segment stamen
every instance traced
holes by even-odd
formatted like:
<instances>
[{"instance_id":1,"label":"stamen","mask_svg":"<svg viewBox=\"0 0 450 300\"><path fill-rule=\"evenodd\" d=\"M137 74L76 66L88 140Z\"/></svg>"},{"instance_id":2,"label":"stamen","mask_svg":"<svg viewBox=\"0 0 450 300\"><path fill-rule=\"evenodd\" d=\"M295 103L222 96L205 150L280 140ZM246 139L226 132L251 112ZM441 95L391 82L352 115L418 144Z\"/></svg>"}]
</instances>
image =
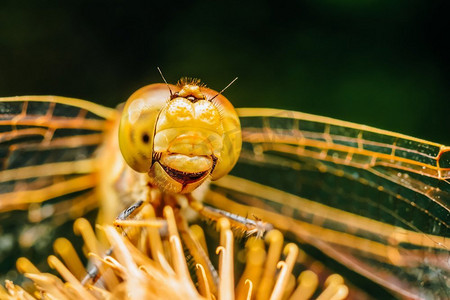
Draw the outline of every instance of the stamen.
<instances>
[{"instance_id":1,"label":"stamen","mask_svg":"<svg viewBox=\"0 0 450 300\"><path fill-rule=\"evenodd\" d=\"M69 270L74 274L76 278L81 279L85 276L86 272L84 267L78 255L71 242L65 238L58 238L53 245L54 252L60 256L63 260Z\"/></svg>"},{"instance_id":2,"label":"stamen","mask_svg":"<svg viewBox=\"0 0 450 300\"><path fill-rule=\"evenodd\" d=\"M316 261L312 262L304 257L298 258L301 252L295 244L289 244L284 247L285 261L279 261L283 243L283 236L278 230L272 230L266 236L266 241L269 245L266 253L263 241L257 238L250 238L246 244L246 266L235 291L234 288L234 267L233 246L234 240L229 219L225 218L218 219L217 225L220 232L220 244L216 252L219 256L219 276L211 277L214 270L204 252L206 244L203 230L194 226L190 229L180 211L167 206L163 209L166 221L156 220L152 205L144 205L138 216L145 219L133 220L120 225L130 226L137 234L123 236L112 226L98 227L105 235L110 245L101 244L87 221L80 219L74 227L75 231L82 232L88 249L108 247L109 251L98 254L93 252L88 255L95 258L98 270L95 274L100 279L96 285L90 284L83 286L77 277L82 270L81 262L69 261L73 257L78 258L70 242L65 239L58 239L54 245L55 250L66 263L64 264L54 256L50 256L48 260L50 265L59 272L66 282L48 273L39 273L38 269L26 259L22 258L17 261L18 270L33 281L38 291L26 298L21 289L11 283L7 284L7 290L0 287L0 299L5 294L9 298L11 293L18 295L15 299L42 299L42 295L49 299L67 300L76 298L89 299L99 298L170 299L175 294L182 295L186 299L198 299L201 295L209 300L222 299L238 300L265 299L308 299L314 295L318 286L318 276L313 271L305 271L298 277L298 287L294 292L295 280L292 271L295 263L306 265L311 269L319 270L325 267ZM319 300L339 300L347 297L349 290L341 276L334 274L328 278ZM191 279L181 238L196 263L198 291ZM159 230L155 225L165 225L166 230ZM167 245L167 251L163 253L163 242ZM210 284L216 280L219 287ZM275 277L277 267L281 269ZM113 250L114 258L109 256Z\"/></svg>"},{"instance_id":3,"label":"stamen","mask_svg":"<svg viewBox=\"0 0 450 300\"><path fill-rule=\"evenodd\" d=\"M114 249L114 254L119 262L127 269L128 276L139 277L139 270L135 263L131 254L127 248L122 238L119 234L115 229L110 227L106 227L105 232L111 244Z\"/></svg>"},{"instance_id":4,"label":"stamen","mask_svg":"<svg viewBox=\"0 0 450 300\"><path fill-rule=\"evenodd\" d=\"M221 255L220 257L219 272L220 281L218 294L218 298L221 300L231 299L230 300L234 299L234 278L233 245L234 241L233 239L233 235L230 229L230 224L227 218L223 218L219 220L218 224L220 231L220 244L222 246L218 248Z\"/></svg>"},{"instance_id":5,"label":"stamen","mask_svg":"<svg viewBox=\"0 0 450 300\"><path fill-rule=\"evenodd\" d=\"M222 252L226 250L225 249L223 246L218 246L216 249L216 255L218 255Z\"/></svg>"},{"instance_id":6,"label":"stamen","mask_svg":"<svg viewBox=\"0 0 450 300\"><path fill-rule=\"evenodd\" d=\"M191 227L190 225L190 230L192 233L193 237L202 247L205 252L206 255L209 256L208 251L207 245L204 232L202 228L198 225L192 225Z\"/></svg>"},{"instance_id":7,"label":"stamen","mask_svg":"<svg viewBox=\"0 0 450 300\"><path fill-rule=\"evenodd\" d=\"M54 269L68 282L74 287L76 292L84 299L92 300L96 300L95 299L90 293L88 293L80 282L65 266L56 256L52 255L51 254L48 258L48 263L50 267Z\"/></svg>"},{"instance_id":8,"label":"stamen","mask_svg":"<svg viewBox=\"0 0 450 300\"><path fill-rule=\"evenodd\" d=\"M177 210L176 219L176 225L178 226L182 239L193 258L196 263L199 263L206 267L205 271L211 291L214 295L217 291L217 288L219 280L219 277L211 262L203 250L202 246L193 238L192 234L187 225L185 218Z\"/></svg>"},{"instance_id":9,"label":"stamen","mask_svg":"<svg viewBox=\"0 0 450 300\"><path fill-rule=\"evenodd\" d=\"M282 299L288 280L293 268L298 255L298 248L294 243L290 243L285 246L284 251L285 256L286 254L286 261L280 261L277 266L281 269L271 296L270 299L273 300L277 300Z\"/></svg>"},{"instance_id":10,"label":"stamen","mask_svg":"<svg viewBox=\"0 0 450 300\"><path fill-rule=\"evenodd\" d=\"M284 238L281 232L277 230L272 230L267 233L265 239L269 246L268 253L262 278L258 288L257 295L257 299L268 299L275 283L275 276L277 269L277 263L280 259L282 248L283 248Z\"/></svg>"},{"instance_id":11,"label":"stamen","mask_svg":"<svg viewBox=\"0 0 450 300\"><path fill-rule=\"evenodd\" d=\"M23 274L28 273L38 274L41 273L33 263L26 258L24 257L20 257L16 262L16 267L19 272Z\"/></svg>"},{"instance_id":12,"label":"stamen","mask_svg":"<svg viewBox=\"0 0 450 300\"><path fill-rule=\"evenodd\" d=\"M125 296L130 299L145 299L148 292L149 278L145 276L139 267L138 267L132 252L139 252L128 240L123 237L112 227L106 227L105 230L106 235L114 250L114 254L117 258L117 262L123 267L126 272L125 276L123 277L124 281L124 285L118 286L123 288L123 291L118 292L120 296L116 296L119 298L124 298ZM113 288L117 289L118 287Z\"/></svg>"},{"instance_id":13,"label":"stamen","mask_svg":"<svg viewBox=\"0 0 450 300\"><path fill-rule=\"evenodd\" d=\"M83 218L78 218L74 223L74 233L77 235L81 235L87 248L88 252L90 252L94 253L98 255L101 255L99 250L98 247L97 240L94 232L88 220L87 220Z\"/></svg>"},{"instance_id":14,"label":"stamen","mask_svg":"<svg viewBox=\"0 0 450 300\"><path fill-rule=\"evenodd\" d=\"M34 297L33 297L21 287L13 284L13 282L9 280L6 280L5 283L6 288L8 291L9 295L7 293L6 298L6 299L10 299L12 298L8 296L14 297L11 299L23 299L27 300L31 299L34 300ZM0 296L2 296L3 289L0 289ZM6 295L6 290L5 293Z\"/></svg>"},{"instance_id":15,"label":"stamen","mask_svg":"<svg viewBox=\"0 0 450 300\"><path fill-rule=\"evenodd\" d=\"M151 227L147 227L147 246L153 259L166 273L166 274L170 275L175 274L164 256L164 252L160 233L159 228ZM141 210L143 219L151 219L149 220L155 219L155 213L153 208L151 205L147 205ZM167 226L166 222L163 226Z\"/></svg>"},{"instance_id":16,"label":"stamen","mask_svg":"<svg viewBox=\"0 0 450 300\"><path fill-rule=\"evenodd\" d=\"M325 290L321 293L317 299L318 300L339 300L344 299L347 297L348 293L348 287L344 284L344 280L343 277L338 274L332 274L326 279L325 284Z\"/></svg>"},{"instance_id":17,"label":"stamen","mask_svg":"<svg viewBox=\"0 0 450 300\"><path fill-rule=\"evenodd\" d=\"M338 274L332 274L327 278L325 282L325 286L336 285L340 284L344 284L344 280L342 276Z\"/></svg>"},{"instance_id":18,"label":"stamen","mask_svg":"<svg viewBox=\"0 0 450 300\"><path fill-rule=\"evenodd\" d=\"M85 218L80 218L74 221L74 234L81 235L85 243L87 253L94 253L99 256L103 256L105 252L104 247L100 247L98 241L96 237L93 229L90 224ZM95 267L99 269L95 272L96 279L101 276L103 277L103 281L107 287L111 289L116 286L117 286L119 282L116 276L112 272L108 271L101 264ZM86 284L89 280L90 275L82 279L82 285ZM96 226L99 228L99 225Z\"/></svg>"},{"instance_id":19,"label":"stamen","mask_svg":"<svg viewBox=\"0 0 450 300\"><path fill-rule=\"evenodd\" d=\"M27 273L25 276L33 281L36 286L47 295L51 295L54 299L67 299L65 288L65 286L61 279L53 275L48 273L32 274Z\"/></svg>"},{"instance_id":20,"label":"stamen","mask_svg":"<svg viewBox=\"0 0 450 300\"><path fill-rule=\"evenodd\" d=\"M163 212L165 218L166 218L168 225L168 229L170 237L171 236L177 236L179 239L179 236L175 219L174 213L171 207L169 206L165 206Z\"/></svg>"},{"instance_id":21,"label":"stamen","mask_svg":"<svg viewBox=\"0 0 450 300\"><path fill-rule=\"evenodd\" d=\"M170 237L169 240L171 247L171 255L172 255L175 272L178 276L179 279L183 281L188 285L195 291L195 287L190 277L190 276L180 239L176 225L174 216L172 208L169 206L164 207L164 214L167 219Z\"/></svg>"},{"instance_id":22,"label":"stamen","mask_svg":"<svg viewBox=\"0 0 450 300\"><path fill-rule=\"evenodd\" d=\"M245 279L245 284L248 284L249 286L249 287L246 300L251 300L252 295L253 285L252 281L247 279L246 281Z\"/></svg>"},{"instance_id":23,"label":"stamen","mask_svg":"<svg viewBox=\"0 0 450 300\"><path fill-rule=\"evenodd\" d=\"M171 256L173 261L175 272L179 280L183 282L189 290L196 293L195 287L191 279L185 258L183 249L176 225L174 214L172 209L170 206L166 206L163 211L168 224L169 233L170 235L169 239L171 252Z\"/></svg>"},{"instance_id":24,"label":"stamen","mask_svg":"<svg viewBox=\"0 0 450 300\"><path fill-rule=\"evenodd\" d=\"M204 291L203 296L207 297L206 298L206 299L211 300L213 299L213 297L210 290L210 286L209 286L204 267L200 264L196 264L196 268L199 272L200 276L198 276L199 280L199 289L202 291Z\"/></svg>"},{"instance_id":25,"label":"stamen","mask_svg":"<svg viewBox=\"0 0 450 300\"><path fill-rule=\"evenodd\" d=\"M89 256L94 258L102 262L110 267L120 273L120 274L122 277L125 273L126 275L126 271L118 262L118 261L109 256L107 256L104 258L101 257L93 253L89 253Z\"/></svg>"},{"instance_id":26,"label":"stamen","mask_svg":"<svg viewBox=\"0 0 450 300\"><path fill-rule=\"evenodd\" d=\"M101 299L114 299L113 294L102 288L97 287L93 285L87 285L87 289L88 288L101 295Z\"/></svg>"},{"instance_id":27,"label":"stamen","mask_svg":"<svg viewBox=\"0 0 450 300\"><path fill-rule=\"evenodd\" d=\"M289 275L288 273L288 278L286 286L283 292L283 299L285 299L287 295L291 295L293 292L295 288L296 284L296 280L295 276L291 273Z\"/></svg>"},{"instance_id":28,"label":"stamen","mask_svg":"<svg viewBox=\"0 0 450 300\"><path fill-rule=\"evenodd\" d=\"M299 299L299 300L312 298L311 297L315 292L318 286L318 278L317 274L310 270L306 270L301 273L298 277L298 286L297 288L291 296L291 299Z\"/></svg>"},{"instance_id":29,"label":"stamen","mask_svg":"<svg viewBox=\"0 0 450 300\"><path fill-rule=\"evenodd\" d=\"M245 269L241 276L238 284L236 290L236 295L238 300L245 300L247 296L245 291L247 290L246 284L248 280L252 283L252 287L255 287L256 291L258 289L259 283L263 269L264 262L266 261L266 252L264 248L264 242L258 238L252 237L247 241L246 246L246 260Z\"/></svg>"},{"instance_id":30,"label":"stamen","mask_svg":"<svg viewBox=\"0 0 450 300\"><path fill-rule=\"evenodd\" d=\"M181 243L181 241L178 236L174 235L171 235L169 239L171 246L171 254L172 254L175 271L179 278L182 279L189 278L189 273L188 269L184 255L183 249Z\"/></svg>"}]
</instances>

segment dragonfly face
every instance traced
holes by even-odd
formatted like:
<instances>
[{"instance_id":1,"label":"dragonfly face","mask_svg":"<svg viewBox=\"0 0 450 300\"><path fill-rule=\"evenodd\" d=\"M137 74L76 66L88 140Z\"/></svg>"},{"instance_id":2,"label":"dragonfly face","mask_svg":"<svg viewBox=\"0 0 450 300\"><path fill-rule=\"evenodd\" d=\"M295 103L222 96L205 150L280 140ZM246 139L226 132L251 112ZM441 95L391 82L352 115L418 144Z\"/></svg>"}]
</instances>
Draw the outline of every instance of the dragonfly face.
<instances>
[{"instance_id":1,"label":"dragonfly face","mask_svg":"<svg viewBox=\"0 0 450 300\"><path fill-rule=\"evenodd\" d=\"M154 84L141 88L130 97L124 107L119 130L119 142L121 151L127 163L136 171L149 174L152 183L159 187L163 191L175 193L189 193L210 177L214 180L226 175L233 167L238 159L241 148L241 136L239 119L233 107L227 99L213 90L199 86L197 82L182 82L178 85Z\"/></svg>"}]
</instances>

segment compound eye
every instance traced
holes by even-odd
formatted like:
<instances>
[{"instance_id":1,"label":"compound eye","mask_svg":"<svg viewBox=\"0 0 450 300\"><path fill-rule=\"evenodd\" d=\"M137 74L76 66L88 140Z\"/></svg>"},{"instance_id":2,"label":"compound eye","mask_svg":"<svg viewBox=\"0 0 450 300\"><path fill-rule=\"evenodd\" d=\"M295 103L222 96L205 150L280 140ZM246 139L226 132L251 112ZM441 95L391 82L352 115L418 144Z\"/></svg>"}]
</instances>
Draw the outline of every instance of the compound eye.
<instances>
[{"instance_id":1,"label":"compound eye","mask_svg":"<svg viewBox=\"0 0 450 300\"><path fill-rule=\"evenodd\" d=\"M123 156L128 165L136 171L144 173L149 171L152 163L153 143L156 122L160 112L170 98L170 92L165 84L153 84L144 87L135 92L127 101L124 107L119 128L119 145Z\"/></svg>"}]
</instances>

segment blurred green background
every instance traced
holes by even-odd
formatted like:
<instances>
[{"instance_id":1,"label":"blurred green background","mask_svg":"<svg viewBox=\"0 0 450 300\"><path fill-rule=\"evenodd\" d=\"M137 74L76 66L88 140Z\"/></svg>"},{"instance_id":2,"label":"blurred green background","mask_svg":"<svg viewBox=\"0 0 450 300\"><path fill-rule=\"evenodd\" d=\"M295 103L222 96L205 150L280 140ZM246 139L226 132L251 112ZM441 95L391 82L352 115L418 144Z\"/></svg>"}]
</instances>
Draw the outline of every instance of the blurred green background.
<instances>
[{"instance_id":1,"label":"blurred green background","mask_svg":"<svg viewBox=\"0 0 450 300\"><path fill-rule=\"evenodd\" d=\"M124 101L133 91L146 84L162 81L155 67L160 66L169 82L175 82L182 76L200 77L210 87L219 90L238 75L239 79L225 94L237 107L256 106L285 108L357 122L443 143L450 144L449 127L450 99L449 78L448 13L450 6L448 1L388 1L312 0L292 2L282 1L233 1L139 2L112 0L106 1L35 1L5 0L0 3L0 95L49 94L77 97L112 106Z\"/></svg>"}]
</instances>

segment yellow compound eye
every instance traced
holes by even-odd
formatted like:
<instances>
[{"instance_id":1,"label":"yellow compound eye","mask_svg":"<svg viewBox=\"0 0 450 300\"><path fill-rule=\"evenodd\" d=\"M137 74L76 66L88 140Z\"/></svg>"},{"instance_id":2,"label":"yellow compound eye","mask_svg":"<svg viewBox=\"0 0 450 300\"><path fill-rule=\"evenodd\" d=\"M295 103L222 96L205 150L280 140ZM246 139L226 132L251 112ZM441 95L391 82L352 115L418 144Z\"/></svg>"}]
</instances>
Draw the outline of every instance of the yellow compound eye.
<instances>
[{"instance_id":1,"label":"yellow compound eye","mask_svg":"<svg viewBox=\"0 0 450 300\"><path fill-rule=\"evenodd\" d=\"M144 173L148 172L151 166L153 150L153 142L156 122L160 111L166 104L170 97L170 93L166 84L153 84L144 87L132 94L125 104L122 115L119 130L119 145L123 156L128 165L136 171ZM175 85L170 88L176 89Z\"/></svg>"},{"instance_id":2,"label":"yellow compound eye","mask_svg":"<svg viewBox=\"0 0 450 300\"><path fill-rule=\"evenodd\" d=\"M227 98L213 90L205 88L203 88L203 92L207 100L216 97L211 102L217 108L220 113L220 121L223 128L222 145L215 168L211 175L211 180L216 180L224 176L229 173L236 163L241 152L242 142L241 130L239 118L232 104L228 100ZM217 118L209 118L213 115L209 115L206 119L214 123Z\"/></svg>"}]
</instances>

